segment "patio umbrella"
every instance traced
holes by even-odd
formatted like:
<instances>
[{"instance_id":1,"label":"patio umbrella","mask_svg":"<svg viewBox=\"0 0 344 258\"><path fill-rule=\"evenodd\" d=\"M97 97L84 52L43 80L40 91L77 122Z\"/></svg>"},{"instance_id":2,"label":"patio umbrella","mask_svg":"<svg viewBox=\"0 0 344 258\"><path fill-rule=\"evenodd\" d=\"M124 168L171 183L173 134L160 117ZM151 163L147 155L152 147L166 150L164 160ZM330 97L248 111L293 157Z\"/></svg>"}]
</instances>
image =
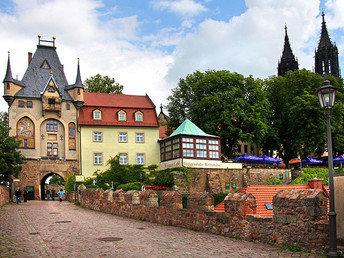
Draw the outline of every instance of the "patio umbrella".
<instances>
[{"instance_id":1,"label":"patio umbrella","mask_svg":"<svg viewBox=\"0 0 344 258\"><path fill-rule=\"evenodd\" d=\"M344 161L344 156L342 155L343 156L339 156L333 159L333 162L336 163L340 163Z\"/></svg>"},{"instance_id":2,"label":"patio umbrella","mask_svg":"<svg viewBox=\"0 0 344 258\"><path fill-rule=\"evenodd\" d=\"M301 160L302 164L308 164L306 165L313 164L319 164L323 162L319 160L312 158L308 157L306 158Z\"/></svg>"},{"instance_id":3,"label":"patio umbrella","mask_svg":"<svg viewBox=\"0 0 344 258\"><path fill-rule=\"evenodd\" d=\"M253 163L262 162L263 160L263 158L257 157L252 155L244 154L243 155L235 157L233 160L237 162L240 162L244 163L248 162L249 163Z\"/></svg>"},{"instance_id":4,"label":"patio umbrella","mask_svg":"<svg viewBox=\"0 0 344 258\"><path fill-rule=\"evenodd\" d=\"M265 155L260 158L263 158L263 163L266 164L280 163L282 160L268 156Z\"/></svg>"},{"instance_id":5,"label":"patio umbrella","mask_svg":"<svg viewBox=\"0 0 344 258\"><path fill-rule=\"evenodd\" d=\"M333 159L333 162L336 163L340 163L340 167L342 168L343 163L344 159L344 156L342 155L340 156L339 156Z\"/></svg>"}]
</instances>

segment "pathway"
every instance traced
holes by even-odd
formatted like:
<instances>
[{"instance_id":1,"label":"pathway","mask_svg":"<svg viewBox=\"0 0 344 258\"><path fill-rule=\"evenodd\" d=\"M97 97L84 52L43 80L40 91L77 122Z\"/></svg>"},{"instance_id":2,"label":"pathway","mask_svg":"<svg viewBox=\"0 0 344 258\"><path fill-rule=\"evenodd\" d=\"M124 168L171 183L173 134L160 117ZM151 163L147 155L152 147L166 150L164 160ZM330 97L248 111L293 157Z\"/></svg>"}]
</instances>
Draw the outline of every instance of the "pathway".
<instances>
[{"instance_id":1,"label":"pathway","mask_svg":"<svg viewBox=\"0 0 344 258\"><path fill-rule=\"evenodd\" d=\"M88 210L67 202L60 206L58 202L48 201L31 201L20 205L8 204L0 208L0 257L101 257L105 256L120 257L263 257L315 256L307 253L295 253L267 245L243 241L221 236L193 231L175 227L164 226L147 222L134 220L94 211Z\"/></svg>"}]
</instances>

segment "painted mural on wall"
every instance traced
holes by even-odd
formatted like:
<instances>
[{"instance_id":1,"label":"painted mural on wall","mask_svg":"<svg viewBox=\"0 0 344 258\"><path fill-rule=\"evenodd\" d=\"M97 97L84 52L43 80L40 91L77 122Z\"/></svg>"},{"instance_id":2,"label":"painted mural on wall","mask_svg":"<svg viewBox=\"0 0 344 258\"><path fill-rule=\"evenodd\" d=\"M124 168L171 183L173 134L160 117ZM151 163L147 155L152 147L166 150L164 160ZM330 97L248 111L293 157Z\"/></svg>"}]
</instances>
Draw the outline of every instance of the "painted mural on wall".
<instances>
[{"instance_id":1,"label":"painted mural on wall","mask_svg":"<svg viewBox=\"0 0 344 258\"><path fill-rule=\"evenodd\" d=\"M73 123L69 123L69 150L75 150L76 148L75 130L75 124Z\"/></svg>"},{"instance_id":2,"label":"painted mural on wall","mask_svg":"<svg viewBox=\"0 0 344 258\"><path fill-rule=\"evenodd\" d=\"M29 118L25 117L21 119L20 119L17 124L17 136L19 140L21 140L20 146L18 147L23 148L35 148L34 129L34 125L32 121Z\"/></svg>"}]
</instances>

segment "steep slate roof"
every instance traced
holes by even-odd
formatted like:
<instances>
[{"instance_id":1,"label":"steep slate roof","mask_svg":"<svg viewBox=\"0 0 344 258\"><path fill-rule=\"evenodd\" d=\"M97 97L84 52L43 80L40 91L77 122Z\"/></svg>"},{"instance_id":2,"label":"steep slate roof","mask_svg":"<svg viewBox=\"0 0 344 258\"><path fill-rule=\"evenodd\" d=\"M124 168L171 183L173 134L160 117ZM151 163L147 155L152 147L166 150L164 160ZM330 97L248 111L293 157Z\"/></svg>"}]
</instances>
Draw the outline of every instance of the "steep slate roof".
<instances>
[{"instance_id":1,"label":"steep slate roof","mask_svg":"<svg viewBox=\"0 0 344 258\"><path fill-rule=\"evenodd\" d=\"M185 135L200 136L211 137L220 138L220 137L208 134L207 134L193 123L188 119L186 119L172 134L168 137L166 138L172 137L178 135Z\"/></svg>"},{"instance_id":2,"label":"steep slate roof","mask_svg":"<svg viewBox=\"0 0 344 258\"><path fill-rule=\"evenodd\" d=\"M8 60L6 74L4 79L3 82L10 82L15 83L23 87L25 87L25 86L21 81L14 79L13 78L11 69L10 60L10 52L8 52Z\"/></svg>"},{"instance_id":3,"label":"steep slate roof","mask_svg":"<svg viewBox=\"0 0 344 258\"><path fill-rule=\"evenodd\" d=\"M142 96L118 94L96 93L84 92L84 104L79 113L79 124L82 125L111 126L119 126L150 127L157 127L159 126L155 109L155 105L151 101L148 95ZM99 110L102 112L101 116L102 120L93 120L93 110ZM118 121L118 112L122 110L126 112L126 121ZM140 111L143 113L143 121L139 122L135 121L135 112Z\"/></svg>"},{"instance_id":4,"label":"steep slate roof","mask_svg":"<svg viewBox=\"0 0 344 258\"><path fill-rule=\"evenodd\" d=\"M295 60L295 57L293 53L292 52L290 44L288 35L287 30L287 26L285 26L285 35L284 46L283 53L281 59L281 60L284 59L291 59Z\"/></svg>"},{"instance_id":5,"label":"steep slate roof","mask_svg":"<svg viewBox=\"0 0 344 258\"><path fill-rule=\"evenodd\" d=\"M57 85L58 90L63 99L68 100L73 100L67 91L65 91L65 88L68 84L66 77L64 73L62 64L61 64L58 56L55 47L48 46L42 45L38 45L35 53L25 73L21 82L26 86L17 92L15 96L20 97L30 97L39 98L41 97L41 93L44 89L50 77L50 72L52 71L54 79ZM41 67L45 60L51 68L49 69L45 68L41 68Z\"/></svg>"},{"instance_id":6,"label":"steep slate roof","mask_svg":"<svg viewBox=\"0 0 344 258\"><path fill-rule=\"evenodd\" d=\"M318 45L318 49L327 47L331 47L333 46L330 39L326 26L326 24L324 16L325 16L324 12L322 12L322 28L320 40Z\"/></svg>"}]
</instances>

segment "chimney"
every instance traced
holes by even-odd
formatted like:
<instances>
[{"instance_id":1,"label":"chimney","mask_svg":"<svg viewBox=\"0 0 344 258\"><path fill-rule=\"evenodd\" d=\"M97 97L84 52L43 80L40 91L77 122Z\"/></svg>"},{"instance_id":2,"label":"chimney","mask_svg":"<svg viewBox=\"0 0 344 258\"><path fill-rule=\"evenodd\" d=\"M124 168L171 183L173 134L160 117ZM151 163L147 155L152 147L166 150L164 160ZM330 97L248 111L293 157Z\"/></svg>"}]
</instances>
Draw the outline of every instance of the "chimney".
<instances>
[{"instance_id":1,"label":"chimney","mask_svg":"<svg viewBox=\"0 0 344 258\"><path fill-rule=\"evenodd\" d=\"M32 60L32 53L30 52L28 52L28 64L29 66Z\"/></svg>"},{"instance_id":2,"label":"chimney","mask_svg":"<svg viewBox=\"0 0 344 258\"><path fill-rule=\"evenodd\" d=\"M316 178L308 180L308 183L311 189L318 189L322 190L323 184L323 182L322 184L323 179L319 179Z\"/></svg>"}]
</instances>

